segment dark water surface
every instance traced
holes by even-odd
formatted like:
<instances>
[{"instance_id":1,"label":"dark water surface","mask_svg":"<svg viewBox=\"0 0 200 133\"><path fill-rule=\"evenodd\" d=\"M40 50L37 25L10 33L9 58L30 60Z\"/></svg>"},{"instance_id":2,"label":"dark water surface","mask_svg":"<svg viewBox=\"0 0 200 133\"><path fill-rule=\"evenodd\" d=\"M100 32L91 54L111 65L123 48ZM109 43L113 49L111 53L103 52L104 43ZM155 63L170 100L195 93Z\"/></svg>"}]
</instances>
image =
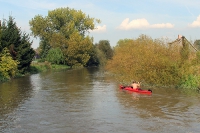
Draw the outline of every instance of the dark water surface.
<instances>
[{"instance_id":1,"label":"dark water surface","mask_svg":"<svg viewBox=\"0 0 200 133\"><path fill-rule=\"evenodd\" d=\"M187 96L173 89L165 89L153 88L153 95L143 95L135 93L127 93L129 92L119 90L119 84L105 74L98 68L82 68L84 69L67 70L56 72L49 72L37 74L13 80L12 81L0 84L0 132L4 133L200 133L200 96Z\"/></svg>"}]
</instances>

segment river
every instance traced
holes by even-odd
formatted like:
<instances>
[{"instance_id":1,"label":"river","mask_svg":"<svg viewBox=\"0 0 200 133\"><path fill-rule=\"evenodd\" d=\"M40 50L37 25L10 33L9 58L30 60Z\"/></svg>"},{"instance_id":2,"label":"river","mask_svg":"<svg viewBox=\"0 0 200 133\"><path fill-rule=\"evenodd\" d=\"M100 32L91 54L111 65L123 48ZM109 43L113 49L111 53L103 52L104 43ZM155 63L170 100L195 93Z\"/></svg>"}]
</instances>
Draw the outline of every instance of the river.
<instances>
[{"instance_id":1,"label":"river","mask_svg":"<svg viewBox=\"0 0 200 133\"><path fill-rule=\"evenodd\" d=\"M182 93L177 90L168 88L163 89L159 88L153 88L153 94L151 95L138 94L120 90L119 85L113 78L108 76L104 71L99 68L92 68L71 69L60 71L51 71L32 75L21 78L15 79L9 82L1 83L0 86L0 132L5 133L162 133L200 133L200 96L189 96ZM144 87L143 89L149 89Z\"/></svg>"}]
</instances>

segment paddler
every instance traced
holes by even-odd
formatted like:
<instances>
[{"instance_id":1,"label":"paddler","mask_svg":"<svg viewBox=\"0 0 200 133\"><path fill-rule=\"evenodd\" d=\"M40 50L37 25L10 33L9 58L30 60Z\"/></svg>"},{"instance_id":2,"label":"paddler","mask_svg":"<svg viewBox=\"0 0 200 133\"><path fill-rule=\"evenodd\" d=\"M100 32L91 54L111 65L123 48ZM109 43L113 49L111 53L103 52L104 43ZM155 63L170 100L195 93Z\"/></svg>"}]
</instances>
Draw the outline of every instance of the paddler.
<instances>
[{"instance_id":1,"label":"paddler","mask_svg":"<svg viewBox=\"0 0 200 133\"><path fill-rule=\"evenodd\" d=\"M140 89L140 82L133 81L131 85L132 88L136 90L139 89Z\"/></svg>"}]
</instances>

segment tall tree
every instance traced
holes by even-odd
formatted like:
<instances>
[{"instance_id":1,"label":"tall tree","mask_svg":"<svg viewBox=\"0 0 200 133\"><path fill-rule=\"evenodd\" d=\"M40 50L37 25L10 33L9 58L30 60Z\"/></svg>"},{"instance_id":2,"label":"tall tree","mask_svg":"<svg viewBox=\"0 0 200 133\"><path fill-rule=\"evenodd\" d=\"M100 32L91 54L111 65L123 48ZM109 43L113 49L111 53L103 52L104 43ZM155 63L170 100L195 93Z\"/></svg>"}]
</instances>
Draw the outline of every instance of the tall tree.
<instances>
[{"instance_id":1,"label":"tall tree","mask_svg":"<svg viewBox=\"0 0 200 133\"><path fill-rule=\"evenodd\" d=\"M71 9L67 7L68 8L59 8L48 12L48 16L44 17L40 15L36 15L29 23L31 28L31 30L34 36L37 37L41 38L47 41L47 45L48 44L53 48L59 47L63 52L66 58L66 63L70 64L71 65L75 65L76 63L80 64L85 65L89 59L88 54L89 50L84 50L87 49L91 49L92 47L92 39L88 36L86 36L86 33L95 28L95 22L100 23L100 20L93 18L91 18L80 10Z\"/></svg>"},{"instance_id":2,"label":"tall tree","mask_svg":"<svg viewBox=\"0 0 200 133\"><path fill-rule=\"evenodd\" d=\"M19 28L17 26L15 21L14 23L14 18L11 16L9 16L9 20L8 21L6 20L3 21L2 30L2 44L3 44L2 48L6 47L8 48L13 59L16 60L17 52L16 48L20 45L21 41L21 32Z\"/></svg>"},{"instance_id":3,"label":"tall tree","mask_svg":"<svg viewBox=\"0 0 200 133\"><path fill-rule=\"evenodd\" d=\"M9 20L8 21L4 20L2 27L2 37L1 35L2 43L2 48L3 48L7 47L9 50L11 55L14 60L18 60L19 61L18 68L20 71L21 72L23 73L27 71L34 56L34 53L33 48L31 48L32 41L31 43L30 38L28 34L24 33L21 32L20 28L17 27L16 22L15 22L13 17L11 16L9 16Z\"/></svg>"},{"instance_id":4,"label":"tall tree","mask_svg":"<svg viewBox=\"0 0 200 133\"><path fill-rule=\"evenodd\" d=\"M113 55L113 49L112 49L108 40L100 40L98 44L97 45L97 46L99 49L100 50L105 54L106 59L111 59Z\"/></svg>"},{"instance_id":5,"label":"tall tree","mask_svg":"<svg viewBox=\"0 0 200 133\"><path fill-rule=\"evenodd\" d=\"M39 54L42 59L46 58L47 55L49 50L51 49L51 47L47 40L46 40L42 38L39 45Z\"/></svg>"},{"instance_id":6,"label":"tall tree","mask_svg":"<svg viewBox=\"0 0 200 133\"><path fill-rule=\"evenodd\" d=\"M24 33L23 34L21 37L21 43L17 48L17 59L20 63L18 65L18 69L19 69L21 73L26 73L28 70L35 54L35 50L34 52L33 48L31 48L32 42L31 43L30 38L28 34Z\"/></svg>"},{"instance_id":7,"label":"tall tree","mask_svg":"<svg viewBox=\"0 0 200 133\"><path fill-rule=\"evenodd\" d=\"M84 38L79 34L77 32L73 34L69 37L71 38L67 40L67 43L70 44L67 49L63 49L67 51L64 51L66 57L66 61L67 65L72 66L86 66L88 61L89 61L90 57L90 53L92 52L92 48L93 46L91 38L88 37Z\"/></svg>"},{"instance_id":8,"label":"tall tree","mask_svg":"<svg viewBox=\"0 0 200 133\"><path fill-rule=\"evenodd\" d=\"M90 52L90 58L88 62L87 61L87 66L99 66L100 62L99 57L98 59L99 55L98 57L98 51L96 50L98 50L96 46L97 45L93 45L92 52Z\"/></svg>"}]
</instances>

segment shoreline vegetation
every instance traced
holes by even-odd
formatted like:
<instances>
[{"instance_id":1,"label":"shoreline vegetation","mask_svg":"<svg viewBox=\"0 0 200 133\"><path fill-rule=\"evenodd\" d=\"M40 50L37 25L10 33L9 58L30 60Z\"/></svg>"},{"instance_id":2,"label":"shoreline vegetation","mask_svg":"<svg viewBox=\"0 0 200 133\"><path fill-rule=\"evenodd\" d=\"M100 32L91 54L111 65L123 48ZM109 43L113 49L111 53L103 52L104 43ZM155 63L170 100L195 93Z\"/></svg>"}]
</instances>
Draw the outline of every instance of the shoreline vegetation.
<instances>
[{"instance_id":1,"label":"shoreline vegetation","mask_svg":"<svg viewBox=\"0 0 200 133\"><path fill-rule=\"evenodd\" d=\"M30 28L34 37L38 37L40 40L39 47L36 49L31 48L32 42L29 35L22 31L17 25L13 17L9 16L9 20L0 21L0 82L2 82L18 77L50 70L56 70L81 67L98 66L104 66L109 73L115 76L117 81L124 84L130 84L132 80L135 80L151 86L173 86L186 92L200 92L200 40L196 40L193 45L183 36L179 36L178 39L172 42L166 39L152 39L150 36L142 35L135 39L125 39L119 40L116 46L112 47L110 45L109 40L101 40L95 44L93 42L93 37L90 37L87 33L91 30L95 30L95 24L102 22L99 19L91 18L80 10L71 9L67 7L68 8L59 8L49 11L47 16L37 15L29 21Z\"/></svg>"},{"instance_id":2,"label":"shoreline vegetation","mask_svg":"<svg viewBox=\"0 0 200 133\"><path fill-rule=\"evenodd\" d=\"M126 39L118 41L118 44L114 48L114 55L111 61L109 59L106 69L111 72L115 76L117 80L123 84L130 84L132 80L140 81L145 84L152 86L158 86L163 87L163 86L167 87L173 86L176 88L188 93L193 92L200 92L200 52L195 50L190 46L190 42L184 37L178 38L175 42L171 43L169 41L160 39L152 39L150 36L142 35L135 39Z\"/></svg>"},{"instance_id":3,"label":"shoreline vegetation","mask_svg":"<svg viewBox=\"0 0 200 133\"><path fill-rule=\"evenodd\" d=\"M0 20L0 82L7 81L14 78L23 76L29 74L36 73L48 70L62 69L69 68L87 67L94 66L102 66L106 65L107 60L112 58L112 49L108 40L100 40L99 43L93 43L93 37L88 36L88 32L95 29L95 25L101 22L99 19L93 18L79 10L72 9L68 7L64 8L58 8L54 10L48 11L48 16L37 15L29 21L31 35L40 39L39 46L35 51L31 46L33 42L30 39L30 35L22 31L17 25L12 16L9 16L9 20L3 19L3 21Z\"/></svg>"},{"instance_id":4,"label":"shoreline vegetation","mask_svg":"<svg viewBox=\"0 0 200 133\"><path fill-rule=\"evenodd\" d=\"M44 61L46 62L41 62L33 61L30 66L27 72L23 74L18 72L16 73L14 77L7 78L1 79L0 83L6 82L12 79L20 78L26 76L34 74L36 74L44 72L51 70L53 71L56 70L60 71L61 70L69 69L72 68L66 65L62 65L52 64L50 62Z\"/></svg>"},{"instance_id":5,"label":"shoreline vegetation","mask_svg":"<svg viewBox=\"0 0 200 133\"><path fill-rule=\"evenodd\" d=\"M34 61L31 63L30 70L30 74L34 74L47 71L50 70L58 70L69 69L70 67L71 66L63 65L51 64L51 63L47 61L43 62Z\"/></svg>"}]
</instances>

